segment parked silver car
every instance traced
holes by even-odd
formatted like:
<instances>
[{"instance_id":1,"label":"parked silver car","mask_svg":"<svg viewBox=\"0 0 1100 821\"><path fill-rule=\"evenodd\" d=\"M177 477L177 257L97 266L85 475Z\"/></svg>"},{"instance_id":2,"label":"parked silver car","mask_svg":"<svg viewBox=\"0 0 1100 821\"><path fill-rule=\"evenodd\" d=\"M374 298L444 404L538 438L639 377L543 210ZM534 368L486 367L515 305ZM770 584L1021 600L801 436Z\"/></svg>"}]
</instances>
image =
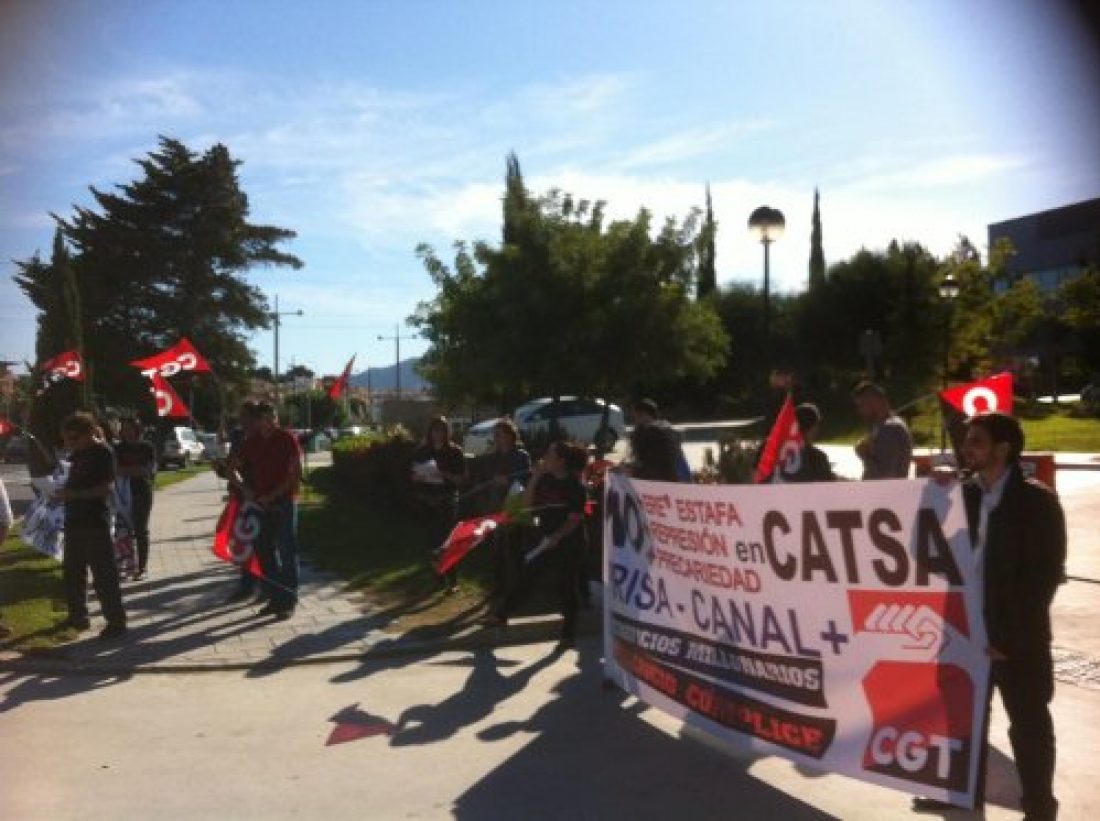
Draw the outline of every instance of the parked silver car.
<instances>
[{"instance_id":1,"label":"parked silver car","mask_svg":"<svg viewBox=\"0 0 1100 821\"><path fill-rule=\"evenodd\" d=\"M158 455L158 462L160 466L175 465L181 468L202 460L204 449L203 443L199 440L194 430L186 426L175 426L166 430L159 444Z\"/></svg>"},{"instance_id":2,"label":"parked silver car","mask_svg":"<svg viewBox=\"0 0 1100 821\"><path fill-rule=\"evenodd\" d=\"M560 397L557 411L559 424L568 438L586 444L594 443L603 423L605 408L608 416L607 422L610 435L616 440L624 435L626 425L622 409L601 399L585 399L572 396ZM512 418L522 436L528 439L549 433L552 398L540 398L521 405L513 413ZM494 418L471 426L466 432L463 443L466 453L482 454L492 446L492 430L498 419Z\"/></svg>"}]
</instances>

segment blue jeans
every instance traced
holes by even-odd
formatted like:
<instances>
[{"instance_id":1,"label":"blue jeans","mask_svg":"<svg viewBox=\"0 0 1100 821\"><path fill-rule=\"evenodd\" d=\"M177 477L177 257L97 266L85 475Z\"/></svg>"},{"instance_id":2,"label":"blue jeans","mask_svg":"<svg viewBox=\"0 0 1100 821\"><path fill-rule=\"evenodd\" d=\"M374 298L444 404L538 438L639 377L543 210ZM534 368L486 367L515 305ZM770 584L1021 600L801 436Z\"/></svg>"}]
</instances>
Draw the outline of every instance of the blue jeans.
<instances>
[{"instance_id":1,"label":"blue jeans","mask_svg":"<svg viewBox=\"0 0 1100 821\"><path fill-rule=\"evenodd\" d=\"M268 594L272 606L277 609L289 609L296 606L299 577L299 552L296 535L297 521L297 505L289 498L267 505L263 515L261 531L255 547L264 578L261 583Z\"/></svg>"}]
</instances>

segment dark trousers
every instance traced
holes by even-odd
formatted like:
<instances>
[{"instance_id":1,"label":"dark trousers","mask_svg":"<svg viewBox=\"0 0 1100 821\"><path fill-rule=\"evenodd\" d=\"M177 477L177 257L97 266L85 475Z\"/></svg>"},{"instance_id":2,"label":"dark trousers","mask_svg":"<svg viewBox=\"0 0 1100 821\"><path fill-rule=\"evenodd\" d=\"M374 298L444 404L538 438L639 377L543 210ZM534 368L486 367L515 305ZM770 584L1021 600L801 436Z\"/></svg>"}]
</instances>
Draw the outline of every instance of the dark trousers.
<instances>
[{"instance_id":1,"label":"dark trousers","mask_svg":"<svg viewBox=\"0 0 1100 821\"><path fill-rule=\"evenodd\" d=\"M1054 819L1058 805L1053 794L1053 777L1055 765L1055 739L1049 704L1053 696L1053 675L1050 649L1048 645L1040 650L992 663L992 675L1009 720L1009 737L1022 788L1022 805L1027 819Z\"/></svg>"},{"instance_id":2,"label":"dark trousers","mask_svg":"<svg viewBox=\"0 0 1100 821\"><path fill-rule=\"evenodd\" d=\"M297 506L293 501L286 499L271 503L265 508L261 518L260 533L255 544L256 554L264 577L260 583L268 594L270 602L276 609L289 610L296 606L299 574L299 553L296 534L297 520Z\"/></svg>"},{"instance_id":3,"label":"dark trousers","mask_svg":"<svg viewBox=\"0 0 1100 821\"><path fill-rule=\"evenodd\" d=\"M144 488L131 484L131 513L133 532L137 549L139 571L145 571L148 563L150 539L149 534L149 522L153 500L153 493L151 487Z\"/></svg>"},{"instance_id":4,"label":"dark trousers","mask_svg":"<svg viewBox=\"0 0 1100 821\"><path fill-rule=\"evenodd\" d=\"M534 586L544 578L549 578L554 587L563 621L562 630L562 640L569 641L575 640L579 601L577 579L583 541L575 536L548 550L538 557L529 565L522 566L519 579L505 597L496 615L506 619L526 600Z\"/></svg>"},{"instance_id":5,"label":"dark trousers","mask_svg":"<svg viewBox=\"0 0 1100 821\"><path fill-rule=\"evenodd\" d=\"M457 516L457 501L453 495L446 495L440 494L434 497L425 495L421 501L423 513L427 527L428 551L434 562L435 551L442 547L456 524ZM457 569L453 569L442 577L447 586L453 586L457 581Z\"/></svg>"},{"instance_id":6,"label":"dark trousers","mask_svg":"<svg viewBox=\"0 0 1100 821\"><path fill-rule=\"evenodd\" d=\"M101 526L65 528L63 564L63 578L69 617L73 620L88 620L87 597L87 570L91 569L95 591L108 625L126 626L126 616L122 603L118 569L109 528L105 524Z\"/></svg>"}]
</instances>

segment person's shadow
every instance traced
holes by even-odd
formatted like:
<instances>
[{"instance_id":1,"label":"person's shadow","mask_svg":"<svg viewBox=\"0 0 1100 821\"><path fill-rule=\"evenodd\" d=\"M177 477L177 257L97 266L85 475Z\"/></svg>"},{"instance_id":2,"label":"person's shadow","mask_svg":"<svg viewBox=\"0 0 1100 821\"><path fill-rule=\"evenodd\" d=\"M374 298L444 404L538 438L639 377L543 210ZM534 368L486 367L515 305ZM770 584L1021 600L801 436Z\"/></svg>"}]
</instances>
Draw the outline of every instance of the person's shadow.
<instances>
[{"instance_id":1,"label":"person's shadow","mask_svg":"<svg viewBox=\"0 0 1100 821\"><path fill-rule=\"evenodd\" d=\"M396 723L396 729L391 739L391 746L406 746L432 743L449 739L464 727L474 724L490 715L498 704L522 691L535 675L559 659L563 651L556 648L537 661L509 675L504 675L499 668L520 663L499 660L491 648L474 650L470 657L441 663L450 665L459 664L472 666L470 674L462 687L448 698L434 704L415 705L404 710Z\"/></svg>"},{"instance_id":2,"label":"person's shadow","mask_svg":"<svg viewBox=\"0 0 1100 821\"><path fill-rule=\"evenodd\" d=\"M782 819L786 821L818 821L834 817L752 776L748 771L751 761L733 758L688 735L677 736L658 729L639 716L650 708L614 687L604 686L599 642L587 640L579 645L578 673L561 679L543 705L528 719L503 721L481 729L476 737L489 745L523 733L532 739L456 799L453 812L457 819L510 819L522 816L527 821L568 818L695 819Z\"/></svg>"}]
</instances>

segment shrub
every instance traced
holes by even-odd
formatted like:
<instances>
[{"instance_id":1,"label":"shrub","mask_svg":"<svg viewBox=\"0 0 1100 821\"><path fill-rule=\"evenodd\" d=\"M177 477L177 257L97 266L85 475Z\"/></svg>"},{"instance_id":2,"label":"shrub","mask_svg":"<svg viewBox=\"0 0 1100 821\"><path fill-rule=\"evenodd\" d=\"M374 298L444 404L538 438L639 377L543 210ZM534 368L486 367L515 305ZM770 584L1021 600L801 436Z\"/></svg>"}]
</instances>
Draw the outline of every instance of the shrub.
<instances>
[{"instance_id":1,"label":"shrub","mask_svg":"<svg viewBox=\"0 0 1100 821\"><path fill-rule=\"evenodd\" d=\"M341 490L354 496L382 504L407 504L409 497L411 460L416 444L411 434L400 425L381 432L374 432L338 440L333 446L333 466L336 479Z\"/></svg>"}]
</instances>

